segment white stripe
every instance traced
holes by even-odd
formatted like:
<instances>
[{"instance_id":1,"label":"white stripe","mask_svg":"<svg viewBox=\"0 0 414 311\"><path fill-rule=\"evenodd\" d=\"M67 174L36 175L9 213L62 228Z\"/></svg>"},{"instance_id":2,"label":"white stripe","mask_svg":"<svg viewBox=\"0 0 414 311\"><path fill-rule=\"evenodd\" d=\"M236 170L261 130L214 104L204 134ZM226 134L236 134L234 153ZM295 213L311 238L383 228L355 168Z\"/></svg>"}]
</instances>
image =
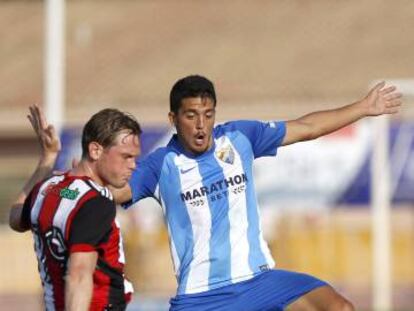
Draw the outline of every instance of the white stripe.
<instances>
[{"instance_id":1,"label":"white stripe","mask_svg":"<svg viewBox=\"0 0 414 311\"><path fill-rule=\"evenodd\" d=\"M171 255L174 267L174 270L177 281L178 279L178 274L180 267L180 260L177 253L176 249L175 244L172 238L170 227L171 226L167 225L168 233L169 231Z\"/></svg>"},{"instance_id":2,"label":"white stripe","mask_svg":"<svg viewBox=\"0 0 414 311\"><path fill-rule=\"evenodd\" d=\"M45 283L44 286L44 296L46 308L47 311L55 311L55 305L53 296L53 292L52 285L49 283Z\"/></svg>"},{"instance_id":3,"label":"white stripe","mask_svg":"<svg viewBox=\"0 0 414 311\"><path fill-rule=\"evenodd\" d=\"M175 245L174 241L173 241L171 229L169 224L167 220L166 223L168 232L170 247L170 253L172 260L174 268L174 272L177 280L178 280L178 275L180 267L180 259L178 256ZM164 215L164 219L167 219L165 203L163 199L162 198L160 191L159 184L157 184L154 194L155 192L158 196L157 199L158 199L162 209L162 211Z\"/></svg>"},{"instance_id":4,"label":"white stripe","mask_svg":"<svg viewBox=\"0 0 414 311\"><path fill-rule=\"evenodd\" d=\"M263 234L262 227L260 219L260 210L261 209L257 208L259 224L260 235L259 236L259 241L261 250L264 255L266 259L267 265L268 263L269 268L273 268L275 265L275 263L270 251L269 247L267 243L264 239Z\"/></svg>"},{"instance_id":5,"label":"white stripe","mask_svg":"<svg viewBox=\"0 0 414 311\"><path fill-rule=\"evenodd\" d=\"M248 229L248 225L246 199L246 191L238 192L238 187L243 185L246 187L245 183L228 188L228 194L229 210L228 214L230 226L231 263L231 276L232 280L237 279L239 282L239 278L246 276L249 278L252 274L249 264L249 245L247 233ZM215 153L216 160L222 168L225 178L233 177L244 173L240 157L237 151L226 136L221 136L216 142L216 150L220 150L221 148L230 146L233 150L235 155L233 164L226 163L218 158Z\"/></svg>"},{"instance_id":6,"label":"white stripe","mask_svg":"<svg viewBox=\"0 0 414 311\"><path fill-rule=\"evenodd\" d=\"M66 224L70 214L76 206L78 202L91 188L86 182L80 179L76 179L67 187L71 190L75 190L79 191L79 194L74 201L66 198L62 198L53 220L53 226L59 228L64 237L66 232Z\"/></svg>"},{"instance_id":7,"label":"white stripe","mask_svg":"<svg viewBox=\"0 0 414 311\"><path fill-rule=\"evenodd\" d=\"M132 283L130 282L124 277L124 293L133 293L134 291L134 289Z\"/></svg>"},{"instance_id":8,"label":"white stripe","mask_svg":"<svg viewBox=\"0 0 414 311\"><path fill-rule=\"evenodd\" d=\"M185 291L187 293L191 293L191 289L197 287L200 291L208 289L208 285L210 266L210 259L209 255L210 251L211 223L211 215L207 197L203 196L194 200L189 200L185 202L192 228L194 248L193 251L193 259L190 265L188 276L187 285ZM187 158L183 154L173 160L180 171L181 188L184 193L188 190L202 188L202 177L199 172L198 165L195 160ZM181 173L182 169L185 173Z\"/></svg>"},{"instance_id":9,"label":"white stripe","mask_svg":"<svg viewBox=\"0 0 414 311\"><path fill-rule=\"evenodd\" d=\"M52 177L48 180L44 182L40 188L37 197L36 195L36 200L31 210L31 223L37 225L38 223L38 219L41 208L42 207L45 196L43 193L46 188L52 184L56 184L63 180L64 179L64 175L57 175L59 176L54 176Z\"/></svg>"},{"instance_id":10,"label":"white stripe","mask_svg":"<svg viewBox=\"0 0 414 311\"><path fill-rule=\"evenodd\" d=\"M44 252L44 248L45 246L41 240L38 234L34 232L33 236L34 240L34 245L36 253L37 258L39 262L39 273L43 284L44 292L44 297L46 308L46 310L54 310L54 301L53 288L52 283L48 282L50 278L45 268L45 264L43 256Z\"/></svg>"},{"instance_id":11,"label":"white stripe","mask_svg":"<svg viewBox=\"0 0 414 311\"><path fill-rule=\"evenodd\" d=\"M125 255L123 247L123 241L122 234L120 228L121 228L119 223L117 219L115 219L115 225L117 226L119 233L119 242L118 240L119 256L118 261L123 264L125 264Z\"/></svg>"}]
</instances>

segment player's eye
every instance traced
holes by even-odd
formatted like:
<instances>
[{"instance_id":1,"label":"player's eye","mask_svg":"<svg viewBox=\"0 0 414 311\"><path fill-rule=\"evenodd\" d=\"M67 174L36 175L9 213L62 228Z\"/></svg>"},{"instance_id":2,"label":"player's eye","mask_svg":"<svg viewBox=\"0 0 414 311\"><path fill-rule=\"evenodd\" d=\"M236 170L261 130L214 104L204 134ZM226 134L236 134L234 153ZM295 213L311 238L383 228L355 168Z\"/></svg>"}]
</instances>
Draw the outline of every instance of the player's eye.
<instances>
[{"instance_id":1,"label":"player's eye","mask_svg":"<svg viewBox=\"0 0 414 311\"><path fill-rule=\"evenodd\" d=\"M214 112L207 112L205 116L206 116L206 118L210 119L214 117Z\"/></svg>"}]
</instances>

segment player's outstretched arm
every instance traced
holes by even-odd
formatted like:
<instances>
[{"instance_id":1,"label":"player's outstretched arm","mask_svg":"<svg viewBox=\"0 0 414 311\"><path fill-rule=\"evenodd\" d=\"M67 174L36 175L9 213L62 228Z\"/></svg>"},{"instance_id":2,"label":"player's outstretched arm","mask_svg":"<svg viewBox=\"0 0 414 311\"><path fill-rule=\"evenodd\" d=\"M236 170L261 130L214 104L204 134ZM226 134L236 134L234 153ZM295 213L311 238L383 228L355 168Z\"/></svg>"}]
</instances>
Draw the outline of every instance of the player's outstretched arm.
<instances>
[{"instance_id":1,"label":"player's outstretched arm","mask_svg":"<svg viewBox=\"0 0 414 311\"><path fill-rule=\"evenodd\" d=\"M125 186L121 188L117 188L110 186L108 186L108 187L113 195L114 199L117 204L122 204L128 202L132 199L132 192L129 184L126 184Z\"/></svg>"},{"instance_id":2,"label":"player's outstretched arm","mask_svg":"<svg viewBox=\"0 0 414 311\"><path fill-rule=\"evenodd\" d=\"M24 186L22 190L18 195L16 200L12 204L9 215L9 224L12 229L16 231L23 232L29 229L28 224L23 224L21 220L23 205L30 191L31 191L35 184L51 174L54 165L61 147L60 141L53 126L48 124L41 109L36 104L29 107L30 114L27 116L38 138L41 149L41 153L38 164L35 170Z\"/></svg>"},{"instance_id":3,"label":"player's outstretched arm","mask_svg":"<svg viewBox=\"0 0 414 311\"><path fill-rule=\"evenodd\" d=\"M295 120L288 121L286 124L286 134L282 144L286 145L301 141L311 140L335 131L360 119L369 116L375 116L387 114L394 114L398 112L402 103L401 100L402 94L398 92L396 86L391 86L385 87L385 82L381 82L372 88L364 98L356 102L336 109L314 112L306 115Z\"/></svg>"}]
</instances>

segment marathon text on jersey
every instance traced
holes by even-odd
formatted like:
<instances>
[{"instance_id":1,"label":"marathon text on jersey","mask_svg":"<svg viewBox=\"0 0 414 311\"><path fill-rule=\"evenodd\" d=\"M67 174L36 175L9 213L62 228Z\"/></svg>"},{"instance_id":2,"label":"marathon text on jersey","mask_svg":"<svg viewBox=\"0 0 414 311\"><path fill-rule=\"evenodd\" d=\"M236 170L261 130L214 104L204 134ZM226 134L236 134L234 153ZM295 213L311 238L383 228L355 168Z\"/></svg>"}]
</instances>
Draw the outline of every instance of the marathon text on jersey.
<instances>
[{"instance_id":1,"label":"marathon text on jersey","mask_svg":"<svg viewBox=\"0 0 414 311\"><path fill-rule=\"evenodd\" d=\"M230 187L243 183L247 183L247 178L245 173L237 175L224 179L214 182L207 186L201 186L203 187L193 189L181 194L181 198L183 202L194 199L203 197L208 195L213 194L219 191L226 190Z\"/></svg>"}]
</instances>

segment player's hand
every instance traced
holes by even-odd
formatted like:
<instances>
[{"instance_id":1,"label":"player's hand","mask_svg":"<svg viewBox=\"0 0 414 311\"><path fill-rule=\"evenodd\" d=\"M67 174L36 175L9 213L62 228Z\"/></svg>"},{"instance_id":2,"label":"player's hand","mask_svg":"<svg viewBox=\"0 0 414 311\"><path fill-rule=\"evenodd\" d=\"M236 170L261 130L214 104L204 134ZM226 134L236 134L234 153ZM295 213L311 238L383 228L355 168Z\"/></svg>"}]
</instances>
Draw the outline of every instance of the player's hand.
<instances>
[{"instance_id":1,"label":"player's hand","mask_svg":"<svg viewBox=\"0 0 414 311\"><path fill-rule=\"evenodd\" d=\"M393 114L398 113L402 104L401 100L402 94L398 92L396 86L389 86L385 87L385 82L383 81L373 87L369 92L362 102L366 105L367 111L368 116L375 116L385 114Z\"/></svg>"},{"instance_id":2,"label":"player's hand","mask_svg":"<svg viewBox=\"0 0 414 311\"><path fill-rule=\"evenodd\" d=\"M42 156L57 156L57 155L61 149L61 143L59 138L53 125L49 124L48 123L41 109L38 105L31 105L29 108L30 113L27 116L37 136L42 152Z\"/></svg>"}]
</instances>

